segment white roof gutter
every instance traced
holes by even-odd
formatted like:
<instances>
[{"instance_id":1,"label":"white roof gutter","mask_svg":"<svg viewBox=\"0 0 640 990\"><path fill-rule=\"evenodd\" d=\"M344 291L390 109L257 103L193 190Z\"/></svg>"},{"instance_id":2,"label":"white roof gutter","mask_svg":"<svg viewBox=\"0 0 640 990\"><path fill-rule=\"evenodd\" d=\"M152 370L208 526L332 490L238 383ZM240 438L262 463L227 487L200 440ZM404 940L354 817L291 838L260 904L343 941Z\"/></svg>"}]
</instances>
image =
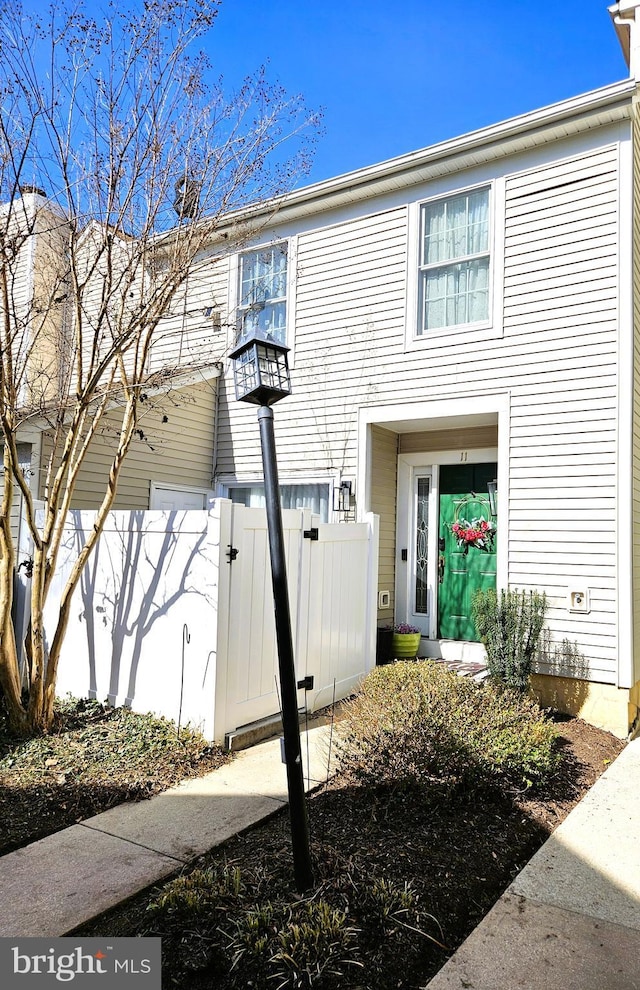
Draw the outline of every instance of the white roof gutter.
<instances>
[{"instance_id":1,"label":"white roof gutter","mask_svg":"<svg viewBox=\"0 0 640 990\"><path fill-rule=\"evenodd\" d=\"M277 214L279 222L330 209L404 186L485 160L502 157L512 152L514 141L530 138L529 144L545 143L554 137L553 131L557 128L557 136L567 136L566 124L573 120L577 132L617 119L629 119L631 112L631 99L635 91L635 80L627 79L587 93L404 155L295 190L285 195L230 214L218 230L238 224L260 220Z\"/></svg>"},{"instance_id":2,"label":"white roof gutter","mask_svg":"<svg viewBox=\"0 0 640 990\"><path fill-rule=\"evenodd\" d=\"M633 77L637 79L637 52L634 58L635 14L639 5L637 0L621 0L609 7L608 11L613 23L624 57Z\"/></svg>"}]
</instances>

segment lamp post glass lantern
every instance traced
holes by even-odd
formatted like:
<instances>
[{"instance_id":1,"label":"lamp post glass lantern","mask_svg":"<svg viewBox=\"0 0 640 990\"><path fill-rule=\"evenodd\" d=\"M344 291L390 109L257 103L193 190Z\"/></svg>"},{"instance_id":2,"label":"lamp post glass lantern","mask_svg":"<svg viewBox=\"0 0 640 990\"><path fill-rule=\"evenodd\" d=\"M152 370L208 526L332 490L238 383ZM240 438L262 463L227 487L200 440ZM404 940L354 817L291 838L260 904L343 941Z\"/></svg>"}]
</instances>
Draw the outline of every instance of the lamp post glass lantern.
<instances>
[{"instance_id":1,"label":"lamp post glass lantern","mask_svg":"<svg viewBox=\"0 0 640 990\"><path fill-rule=\"evenodd\" d=\"M297 698L297 691L286 568L284 540L274 432L273 404L291 392L286 345L254 334L237 346L230 356L234 363L236 399L260 406L258 414L264 477L265 497L271 566L279 672L285 761L286 765L295 881L299 892L303 893L313 885L308 823L303 776Z\"/></svg>"},{"instance_id":2,"label":"lamp post glass lantern","mask_svg":"<svg viewBox=\"0 0 640 990\"><path fill-rule=\"evenodd\" d=\"M256 334L242 341L229 356L233 361L236 398L253 404L271 406L281 398L291 394L290 376L287 357L289 348L273 339Z\"/></svg>"}]
</instances>

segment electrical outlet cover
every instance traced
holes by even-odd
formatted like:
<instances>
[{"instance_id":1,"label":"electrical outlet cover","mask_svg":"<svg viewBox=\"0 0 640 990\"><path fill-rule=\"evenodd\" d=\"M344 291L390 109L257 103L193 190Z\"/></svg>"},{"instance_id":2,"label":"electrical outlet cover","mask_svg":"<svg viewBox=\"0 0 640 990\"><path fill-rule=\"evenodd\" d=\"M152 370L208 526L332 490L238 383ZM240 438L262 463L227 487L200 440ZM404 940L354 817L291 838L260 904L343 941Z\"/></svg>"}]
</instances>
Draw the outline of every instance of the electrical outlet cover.
<instances>
[{"instance_id":1,"label":"electrical outlet cover","mask_svg":"<svg viewBox=\"0 0 640 990\"><path fill-rule=\"evenodd\" d=\"M589 589L570 589L568 595L568 607L571 612L586 613L590 612Z\"/></svg>"}]
</instances>

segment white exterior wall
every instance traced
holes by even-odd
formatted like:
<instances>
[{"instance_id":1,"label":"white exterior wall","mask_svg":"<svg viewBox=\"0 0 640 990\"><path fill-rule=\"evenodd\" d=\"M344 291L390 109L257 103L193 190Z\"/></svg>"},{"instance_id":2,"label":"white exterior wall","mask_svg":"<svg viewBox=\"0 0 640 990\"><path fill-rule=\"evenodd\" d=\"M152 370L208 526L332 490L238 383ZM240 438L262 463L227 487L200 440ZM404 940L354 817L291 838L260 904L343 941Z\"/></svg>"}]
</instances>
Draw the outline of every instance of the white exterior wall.
<instances>
[{"instance_id":1,"label":"white exterior wall","mask_svg":"<svg viewBox=\"0 0 640 990\"><path fill-rule=\"evenodd\" d=\"M616 600L616 480L617 456L618 148L614 146L506 180L504 342L519 343L528 374L511 393L511 442L509 578L515 586L541 585L550 598L549 616L561 637L578 642L594 680L615 679L617 658ZM567 613L567 590L580 586L590 591L591 612L586 616Z\"/></svg>"},{"instance_id":2,"label":"white exterior wall","mask_svg":"<svg viewBox=\"0 0 640 990\"><path fill-rule=\"evenodd\" d=\"M437 178L408 192L370 201L368 215L328 215L282 230L296 239L295 324L291 338L293 394L277 407L276 423L280 476L292 479L364 475L358 459L358 411L368 406L367 421L374 422L377 405L436 403L467 400L471 411L476 397L504 396L510 408L507 461L509 524L506 577L511 586L545 589L549 597L548 623L558 644L565 638L579 649L583 677L623 686L630 674L618 672L616 540L618 445L618 265L620 213L631 209L629 194L619 188L620 161L629 164L629 126L625 123L456 175ZM412 340L419 203L433 196L483 184L491 184L493 231L491 320L484 325ZM219 415L218 477L257 478L262 472L255 411L233 401L229 379ZM587 616L568 612L566 592L579 586L589 590L591 609ZM374 508L363 490L356 491L359 512Z\"/></svg>"},{"instance_id":3,"label":"white exterior wall","mask_svg":"<svg viewBox=\"0 0 640 990\"><path fill-rule=\"evenodd\" d=\"M227 303L228 287L228 262L226 257L223 262L217 265L205 259L193 267L185 284L176 293L167 312L159 324L151 346L149 370L152 374L167 368L178 367L183 370L221 359L223 355L228 319Z\"/></svg>"}]
</instances>

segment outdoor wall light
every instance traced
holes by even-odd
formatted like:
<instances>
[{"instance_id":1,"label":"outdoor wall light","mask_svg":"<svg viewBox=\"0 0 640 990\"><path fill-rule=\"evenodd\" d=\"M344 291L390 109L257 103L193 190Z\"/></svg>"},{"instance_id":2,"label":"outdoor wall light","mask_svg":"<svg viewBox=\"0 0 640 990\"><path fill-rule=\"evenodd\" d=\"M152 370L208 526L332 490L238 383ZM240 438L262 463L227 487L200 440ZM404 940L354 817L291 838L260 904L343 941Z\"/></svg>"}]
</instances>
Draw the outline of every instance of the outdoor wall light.
<instances>
[{"instance_id":1,"label":"outdoor wall light","mask_svg":"<svg viewBox=\"0 0 640 990\"><path fill-rule=\"evenodd\" d=\"M255 333L242 341L231 353L230 357L233 362L236 399L262 406L271 406L280 399L291 394L290 375L287 356L289 348L269 337Z\"/></svg>"},{"instance_id":2,"label":"outdoor wall light","mask_svg":"<svg viewBox=\"0 0 640 990\"><path fill-rule=\"evenodd\" d=\"M488 482L487 487L490 508L490 512L493 517L497 517L497 481Z\"/></svg>"},{"instance_id":3,"label":"outdoor wall light","mask_svg":"<svg viewBox=\"0 0 640 990\"><path fill-rule=\"evenodd\" d=\"M265 502L270 553L282 715L284 760L286 765L295 881L299 892L304 894L313 884L313 879L301 752L296 680L286 566L286 560L275 442L273 404L291 392L286 346L260 334L253 333L241 342L229 355L233 362L236 399L260 406L258 412L265 490Z\"/></svg>"},{"instance_id":4,"label":"outdoor wall light","mask_svg":"<svg viewBox=\"0 0 640 990\"><path fill-rule=\"evenodd\" d=\"M337 512L345 512L349 511L351 503L352 483L350 480L343 480L338 487L333 488L333 509Z\"/></svg>"}]
</instances>

